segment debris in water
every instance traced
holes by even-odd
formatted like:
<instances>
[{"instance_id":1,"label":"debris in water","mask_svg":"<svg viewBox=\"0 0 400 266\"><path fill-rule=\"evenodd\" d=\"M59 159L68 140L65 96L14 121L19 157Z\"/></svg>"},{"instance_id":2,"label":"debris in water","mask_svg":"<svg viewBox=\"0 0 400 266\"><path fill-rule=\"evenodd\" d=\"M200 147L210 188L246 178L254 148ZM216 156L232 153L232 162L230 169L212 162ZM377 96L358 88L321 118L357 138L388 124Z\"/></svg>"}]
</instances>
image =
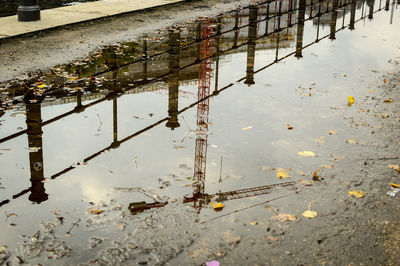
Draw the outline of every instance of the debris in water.
<instances>
[{"instance_id":1,"label":"debris in water","mask_svg":"<svg viewBox=\"0 0 400 266\"><path fill-rule=\"evenodd\" d=\"M329 135L336 135L337 133L337 132L333 130L329 130L327 131Z\"/></svg>"},{"instance_id":2,"label":"debris in water","mask_svg":"<svg viewBox=\"0 0 400 266\"><path fill-rule=\"evenodd\" d=\"M314 152L310 151L303 151L296 153L301 156L310 157L315 157L316 155Z\"/></svg>"},{"instance_id":3,"label":"debris in water","mask_svg":"<svg viewBox=\"0 0 400 266\"><path fill-rule=\"evenodd\" d=\"M286 173L288 172L282 171L278 171L276 174L277 177L280 178L280 179L289 177L290 176Z\"/></svg>"},{"instance_id":4,"label":"debris in water","mask_svg":"<svg viewBox=\"0 0 400 266\"><path fill-rule=\"evenodd\" d=\"M351 104L355 103L355 100L353 96L349 96L348 98L348 102Z\"/></svg>"},{"instance_id":5,"label":"debris in water","mask_svg":"<svg viewBox=\"0 0 400 266\"><path fill-rule=\"evenodd\" d=\"M366 192L359 190L351 190L353 191L349 191L348 194L351 196L358 197L356 198L361 198L365 197L366 193Z\"/></svg>"},{"instance_id":6,"label":"debris in water","mask_svg":"<svg viewBox=\"0 0 400 266\"><path fill-rule=\"evenodd\" d=\"M224 204L220 203L210 203L210 204L213 208L215 211L219 211L223 209L224 208Z\"/></svg>"},{"instance_id":7,"label":"debris in water","mask_svg":"<svg viewBox=\"0 0 400 266\"><path fill-rule=\"evenodd\" d=\"M241 128L244 130L248 130L252 128L252 126L248 126L248 127Z\"/></svg>"},{"instance_id":8,"label":"debris in water","mask_svg":"<svg viewBox=\"0 0 400 266\"><path fill-rule=\"evenodd\" d=\"M385 99L384 102L387 103L392 103L392 100L390 99Z\"/></svg>"},{"instance_id":9,"label":"debris in water","mask_svg":"<svg viewBox=\"0 0 400 266\"><path fill-rule=\"evenodd\" d=\"M286 125L286 126L288 130L292 130L293 128L291 125L287 124Z\"/></svg>"},{"instance_id":10,"label":"debris in water","mask_svg":"<svg viewBox=\"0 0 400 266\"><path fill-rule=\"evenodd\" d=\"M294 215L286 213L281 213L276 215L271 217L271 218L280 222L292 221L296 221L297 217Z\"/></svg>"},{"instance_id":11,"label":"debris in water","mask_svg":"<svg viewBox=\"0 0 400 266\"><path fill-rule=\"evenodd\" d=\"M308 210L304 212L303 211L302 215L307 218L312 219L316 217L317 216L317 212L309 210Z\"/></svg>"},{"instance_id":12,"label":"debris in water","mask_svg":"<svg viewBox=\"0 0 400 266\"><path fill-rule=\"evenodd\" d=\"M400 188L400 185L395 183L390 183L391 186L395 188Z\"/></svg>"},{"instance_id":13,"label":"debris in water","mask_svg":"<svg viewBox=\"0 0 400 266\"><path fill-rule=\"evenodd\" d=\"M398 165L393 164L389 164L388 166L393 169L399 172L400 172L400 166Z\"/></svg>"},{"instance_id":14,"label":"debris in water","mask_svg":"<svg viewBox=\"0 0 400 266\"><path fill-rule=\"evenodd\" d=\"M393 197L397 196L396 195L400 190L400 188L397 188L391 187L391 191L390 189L386 194L387 195Z\"/></svg>"}]
</instances>

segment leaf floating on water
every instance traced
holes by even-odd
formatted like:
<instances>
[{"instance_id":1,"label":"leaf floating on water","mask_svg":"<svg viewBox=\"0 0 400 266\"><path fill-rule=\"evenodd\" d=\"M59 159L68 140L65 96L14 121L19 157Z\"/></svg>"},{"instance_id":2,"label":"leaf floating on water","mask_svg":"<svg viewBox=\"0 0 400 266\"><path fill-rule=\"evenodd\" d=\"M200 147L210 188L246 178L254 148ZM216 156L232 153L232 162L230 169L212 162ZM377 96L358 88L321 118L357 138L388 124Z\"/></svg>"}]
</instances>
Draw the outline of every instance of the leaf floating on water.
<instances>
[{"instance_id":1,"label":"leaf floating on water","mask_svg":"<svg viewBox=\"0 0 400 266\"><path fill-rule=\"evenodd\" d=\"M103 210L93 209L92 210L91 208L90 213L95 214L97 215L103 213L101 212L105 212Z\"/></svg>"},{"instance_id":2,"label":"leaf floating on water","mask_svg":"<svg viewBox=\"0 0 400 266\"><path fill-rule=\"evenodd\" d=\"M275 242L279 240L279 238L271 236L265 236L266 239L270 241L274 241Z\"/></svg>"},{"instance_id":3,"label":"leaf floating on water","mask_svg":"<svg viewBox=\"0 0 400 266\"><path fill-rule=\"evenodd\" d=\"M297 217L294 215L286 213L281 213L276 215L271 217L271 218L280 222L292 221L296 221Z\"/></svg>"},{"instance_id":4,"label":"leaf floating on water","mask_svg":"<svg viewBox=\"0 0 400 266\"><path fill-rule=\"evenodd\" d=\"M219 211L223 209L224 208L224 204L220 203L210 203L210 204L213 208L215 211Z\"/></svg>"},{"instance_id":5,"label":"leaf floating on water","mask_svg":"<svg viewBox=\"0 0 400 266\"><path fill-rule=\"evenodd\" d=\"M352 144L358 144L359 142L355 139L349 139L345 141L347 142L345 143Z\"/></svg>"},{"instance_id":6,"label":"leaf floating on water","mask_svg":"<svg viewBox=\"0 0 400 266\"><path fill-rule=\"evenodd\" d=\"M241 128L244 130L248 130L252 128L252 126L248 126L248 127Z\"/></svg>"},{"instance_id":7,"label":"leaf floating on water","mask_svg":"<svg viewBox=\"0 0 400 266\"><path fill-rule=\"evenodd\" d=\"M334 168L334 165L319 165L323 168L330 169Z\"/></svg>"},{"instance_id":8,"label":"leaf floating on water","mask_svg":"<svg viewBox=\"0 0 400 266\"><path fill-rule=\"evenodd\" d=\"M315 211L308 210L304 212L303 211L302 215L307 218L312 219L316 217L317 216L317 212Z\"/></svg>"},{"instance_id":9,"label":"leaf floating on water","mask_svg":"<svg viewBox=\"0 0 400 266\"><path fill-rule=\"evenodd\" d=\"M355 103L355 100L353 96L349 96L348 98L348 102L352 104Z\"/></svg>"},{"instance_id":10,"label":"leaf floating on water","mask_svg":"<svg viewBox=\"0 0 400 266\"><path fill-rule=\"evenodd\" d=\"M400 185L395 183L390 183L391 186L395 188L400 188Z\"/></svg>"},{"instance_id":11,"label":"leaf floating on water","mask_svg":"<svg viewBox=\"0 0 400 266\"><path fill-rule=\"evenodd\" d=\"M315 157L316 155L314 152L310 151L303 151L296 153L301 156L310 157Z\"/></svg>"},{"instance_id":12,"label":"leaf floating on water","mask_svg":"<svg viewBox=\"0 0 400 266\"><path fill-rule=\"evenodd\" d=\"M48 86L46 84L42 84L37 86L39 88L44 88Z\"/></svg>"},{"instance_id":13,"label":"leaf floating on water","mask_svg":"<svg viewBox=\"0 0 400 266\"><path fill-rule=\"evenodd\" d=\"M321 169L316 169L318 170L314 171L313 176L313 180L320 181L321 181L322 178L318 174L320 170Z\"/></svg>"},{"instance_id":14,"label":"leaf floating on water","mask_svg":"<svg viewBox=\"0 0 400 266\"><path fill-rule=\"evenodd\" d=\"M393 169L399 172L400 172L400 166L398 165L393 164L389 164L388 166Z\"/></svg>"},{"instance_id":15,"label":"leaf floating on water","mask_svg":"<svg viewBox=\"0 0 400 266\"><path fill-rule=\"evenodd\" d=\"M292 130L294 128L288 124L286 124L286 126L288 130Z\"/></svg>"},{"instance_id":16,"label":"leaf floating on water","mask_svg":"<svg viewBox=\"0 0 400 266\"><path fill-rule=\"evenodd\" d=\"M365 197L366 193L366 192L360 190L356 191L358 190L351 190L353 191L349 191L348 194L351 196L358 197L356 198L361 198Z\"/></svg>"},{"instance_id":17,"label":"leaf floating on water","mask_svg":"<svg viewBox=\"0 0 400 266\"><path fill-rule=\"evenodd\" d=\"M390 99L385 99L384 102L387 103L392 103L392 100Z\"/></svg>"},{"instance_id":18,"label":"leaf floating on water","mask_svg":"<svg viewBox=\"0 0 400 266\"><path fill-rule=\"evenodd\" d=\"M386 83L387 83L388 80L386 78L383 80L385 84Z\"/></svg>"},{"instance_id":19,"label":"leaf floating on water","mask_svg":"<svg viewBox=\"0 0 400 266\"><path fill-rule=\"evenodd\" d=\"M280 178L280 179L289 177L290 176L286 173L288 172L282 171L278 171L276 174L277 177Z\"/></svg>"},{"instance_id":20,"label":"leaf floating on water","mask_svg":"<svg viewBox=\"0 0 400 266\"><path fill-rule=\"evenodd\" d=\"M330 131L327 131L329 135L336 135L337 133L337 132L333 130L328 130Z\"/></svg>"}]
</instances>

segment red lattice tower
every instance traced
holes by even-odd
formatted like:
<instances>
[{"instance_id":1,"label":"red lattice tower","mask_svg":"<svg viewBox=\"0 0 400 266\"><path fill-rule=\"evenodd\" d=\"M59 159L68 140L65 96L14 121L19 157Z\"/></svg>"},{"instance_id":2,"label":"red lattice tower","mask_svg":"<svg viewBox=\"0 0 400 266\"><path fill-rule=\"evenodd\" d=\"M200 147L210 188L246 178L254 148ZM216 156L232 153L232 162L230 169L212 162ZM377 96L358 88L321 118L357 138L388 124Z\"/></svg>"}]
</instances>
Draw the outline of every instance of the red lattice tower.
<instances>
[{"instance_id":1,"label":"red lattice tower","mask_svg":"<svg viewBox=\"0 0 400 266\"><path fill-rule=\"evenodd\" d=\"M210 87L212 68L212 57L213 41L212 36L214 35L213 30L213 19L206 18L202 20L200 27L200 40L201 40L199 52L199 58L201 61L199 68L198 96L197 98L199 102L197 106L197 123L196 142L195 151L194 174L194 178L200 183L195 187L194 195L204 194L204 186L206 171L206 166L208 131L209 100L208 96L210 95Z\"/></svg>"}]
</instances>

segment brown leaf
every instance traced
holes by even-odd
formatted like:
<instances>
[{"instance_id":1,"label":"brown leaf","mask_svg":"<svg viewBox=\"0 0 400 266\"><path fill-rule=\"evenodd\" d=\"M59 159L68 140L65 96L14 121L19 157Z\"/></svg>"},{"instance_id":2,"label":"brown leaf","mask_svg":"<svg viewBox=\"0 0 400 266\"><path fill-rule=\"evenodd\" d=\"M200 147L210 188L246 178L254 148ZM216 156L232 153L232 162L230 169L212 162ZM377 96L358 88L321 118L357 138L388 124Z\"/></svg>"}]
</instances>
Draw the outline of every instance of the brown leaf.
<instances>
[{"instance_id":1,"label":"brown leaf","mask_svg":"<svg viewBox=\"0 0 400 266\"><path fill-rule=\"evenodd\" d=\"M306 181L301 179L300 178L299 183L305 186L312 186L313 185L312 182L308 181Z\"/></svg>"},{"instance_id":2,"label":"brown leaf","mask_svg":"<svg viewBox=\"0 0 400 266\"><path fill-rule=\"evenodd\" d=\"M291 214L285 213L281 213L276 215L271 217L271 218L280 222L292 221L296 221L296 216Z\"/></svg>"},{"instance_id":3,"label":"brown leaf","mask_svg":"<svg viewBox=\"0 0 400 266\"><path fill-rule=\"evenodd\" d=\"M313 180L320 181L321 181L321 176L318 175L318 174L320 170L321 169L316 169L318 170L314 171L313 176Z\"/></svg>"},{"instance_id":4,"label":"brown leaf","mask_svg":"<svg viewBox=\"0 0 400 266\"><path fill-rule=\"evenodd\" d=\"M286 126L288 130L292 130L294 128L288 124L286 124Z\"/></svg>"},{"instance_id":5,"label":"brown leaf","mask_svg":"<svg viewBox=\"0 0 400 266\"><path fill-rule=\"evenodd\" d=\"M280 239L275 237L269 236L265 236L265 237L267 240L275 242L279 240Z\"/></svg>"}]
</instances>

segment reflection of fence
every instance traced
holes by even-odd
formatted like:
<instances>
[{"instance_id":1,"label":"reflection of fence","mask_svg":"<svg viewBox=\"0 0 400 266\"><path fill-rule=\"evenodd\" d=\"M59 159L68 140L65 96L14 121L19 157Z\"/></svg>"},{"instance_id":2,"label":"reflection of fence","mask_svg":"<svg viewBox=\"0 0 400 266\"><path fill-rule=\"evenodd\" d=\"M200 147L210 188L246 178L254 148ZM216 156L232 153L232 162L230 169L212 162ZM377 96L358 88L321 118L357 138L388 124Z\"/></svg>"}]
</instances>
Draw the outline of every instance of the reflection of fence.
<instances>
[{"instance_id":1,"label":"reflection of fence","mask_svg":"<svg viewBox=\"0 0 400 266\"><path fill-rule=\"evenodd\" d=\"M269 19L259 19L255 15L255 19L249 22L249 40L245 43L241 43L234 47L223 50L219 47L220 41L213 42L218 46L216 48L218 52L203 58L198 58L198 60L184 66L175 67L167 73L153 79L152 78L135 85L138 87L166 79L167 75L178 74L183 69L190 67L196 66L211 59L218 59L218 57L234 50L241 46L248 45L248 55L246 75L235 82L241 82L249 79L249 77L262 71L274 64L290 56L301 57L301 51L325 38L329 38L334 39L336 33L345 29L344 26L336 30L336 20L338 9L348 6L351 8L350 28L354 28L354 24L359 21L364 19L381 10L374 11L372 6L364 15L364 10L358 19L355 19L355 1L347 2L341 5L335 4L332 9L325 12L331 14L330 33L323 36L319 36L319 31L317 31L315 40L303 46L304 23L313 19L313 17L305 18L306 0L300 0L297 10L298 15L297 22L289 25L285 28L278 27L275 31L266 33L262 36L254 37L251 32L256 28L258 23L269 23ZM279 38L277 38L276 47L276 55L273 61L265 66L254 71L254 62L255 58L254 51L255 40L266 38L277 33L293 26L297 26L297 32L296 49L282 56L279 55ZM78 91L77 98L78 104L76 108L68 112L43 122L41 122L40 116L35 115L36 126L41 128L35 128L36 132L41 132L42 127L54 122L71 114L80 112L103 101L113 99L113 103L116 107L117 98L132 88L118 91L116 85L111 82L110 86L116 90L109 93L106 97L85 105L78 98L82 96ZM82 162L87 163L101 154L105 151L117 148L122 144L133 138L142 134L163 123L167 122L171 118L168 116L148 126L121 139L118 139L117 130L114 126L114 139L112 143L93 154L85 158ZM231 83L219 89L215 89L210 95L204 97L180 110L175 113L176 116L219 94L235 84ZM44 193L44 184L40 183L42 187L37 187L37 182L30 187L11 197L15 199L29 192ZM0 144L21 135L27 133L29 138L29 130L24 130L1 139ZM70 166L50 176L52 180L74 169L76 166ZM216 34L205 39L211 38L218 39L223 33L218 30ZM117 117L116 108L113 108L113 112L114 125L117 125ZM42 168L45 163L30 162L33 166L41 165ZM8 203L12 199L7 199L0 202L0 206ZM258 7L253 7L252 10L258 13ZM27 112L35 108L27 108ZM176 56L171 56L172 61ZM216 71L218 71L218 65L216 65ZM27 113L27 117L33 115ZM195 42L192 44L198 44L199 42ZM36 169L31 167L31 171ZM177 99L178 94L174 95ZM235 31L239 30L237 26ZM170 50L171 55L174 52ZM36 106L40 106L39 102Z\"/></svg>"}]
</instances>

